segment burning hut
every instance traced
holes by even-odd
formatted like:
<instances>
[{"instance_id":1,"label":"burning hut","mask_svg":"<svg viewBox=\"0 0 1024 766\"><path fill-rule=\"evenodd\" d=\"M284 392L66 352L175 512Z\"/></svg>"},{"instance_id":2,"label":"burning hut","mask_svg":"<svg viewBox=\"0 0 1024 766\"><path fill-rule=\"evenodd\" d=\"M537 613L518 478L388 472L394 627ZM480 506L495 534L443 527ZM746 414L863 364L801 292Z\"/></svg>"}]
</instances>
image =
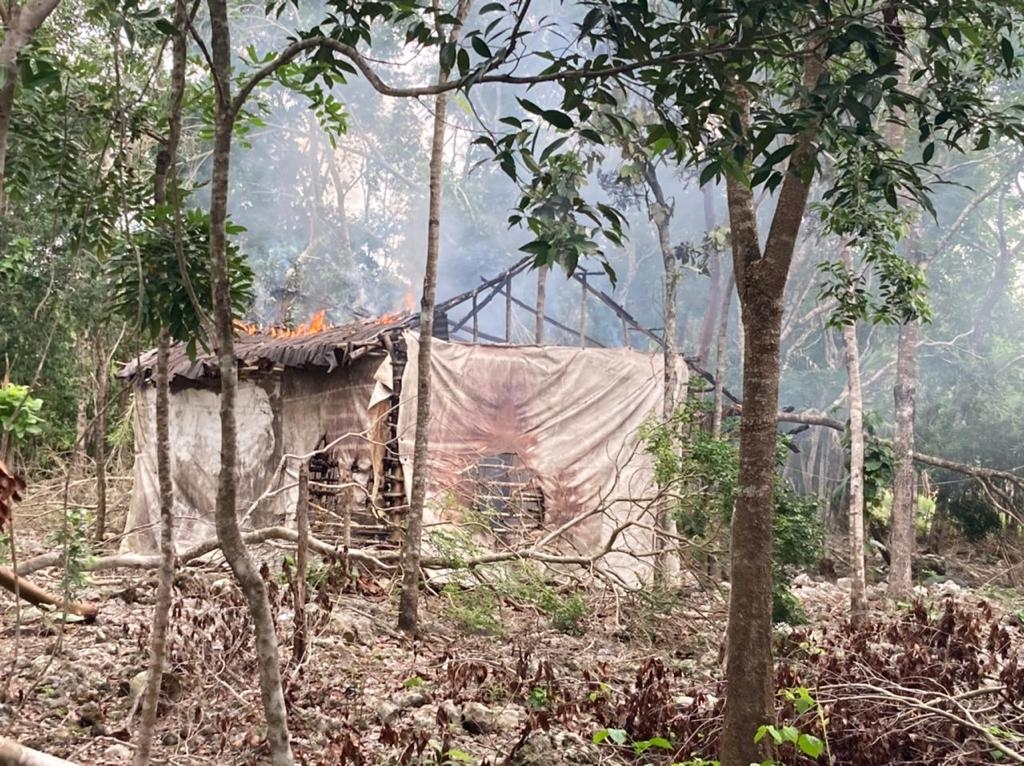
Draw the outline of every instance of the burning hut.
<instances>
[{"instance_id":1,"label":"burning hut","mask_svg":"<svg viewBox=\"0 0 1024 766\"><path fill-rule=\"evenodd\" d=\"M638 568L628 552L652 549L652 518L634 528L622 528L629 519L648 513L643 498L651 492L651 469L636 434L643 421L659 411L663 395L662 355L601 346L586 336L586 311L582 311L578 346L510 345L514 307L525 307L538 322L570 329L513 296L512 279L529 266L525 259L503 274L438 306L432 368L428 522L484 521L504 543L523 543L562 530L560 542L580 554L602 547L612 534L626 566ZM313 533L331 539L350 538L355 546L395 542L410 491L416 399L417 315L404 313L303 332L262 333L241 327L235 348L238 361L239 515L250 528L289 522L294 513L299 455L308 461L314 505ZM213 512L219 463L219 389L216 358L204 355L192 361L179 343L171 351L171 443L178 546L185 547L215 537ZM140 552L157 548L159 522L155 438L154 350L128 363L119 375L135 384L134 428L136 448L133 491L123 547ZM661 340L581 276L582 301L595 300L621 320L625 341L633 332ZM506 338L485 334L477 324L481 309L499 295L505 298Z\"/></svg>"}]
</instances>

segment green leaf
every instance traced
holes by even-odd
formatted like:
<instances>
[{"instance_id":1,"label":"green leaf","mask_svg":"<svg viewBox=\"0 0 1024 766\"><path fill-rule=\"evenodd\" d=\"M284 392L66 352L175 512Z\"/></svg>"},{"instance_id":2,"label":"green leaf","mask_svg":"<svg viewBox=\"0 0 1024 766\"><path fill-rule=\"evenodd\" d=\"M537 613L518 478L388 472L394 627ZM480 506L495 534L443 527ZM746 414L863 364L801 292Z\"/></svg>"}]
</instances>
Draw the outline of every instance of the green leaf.
<instances>
[{"instance_id":1,"label":"green leaf","mask_svg":"<svg viewBox=\"0 0 1024 766\"><path fill-rule=\"evenodd\" d=\"M450 72L456 61L457 51L457 47L455 43L446 43L441 48L439 56L440 67L445 72Z\"/></svg>"},{"instance_id":2,"label":"green leaf","mask_svg":"<svg viewBox=\"0 0 1024 766\"><path fill-rule=\"evenodd\" d=\"M171 21L164 18L161 18L156 20L154 25L157 30L163 34L169 36L173 36L177 35L178 31Z\"/></svg>"},{"instance_id":3,"label":"green leaf","mask_svg":"<svg viewBox=\"0 0 1024 766\"><path fill-rule=\"evenodd\" d=\"M541 116L549 123L562 130L569 130L573 128L574 123L571 117L567 114L557 110L547 109L542 112Z\"/></svg>"},{"instance_id":4,"label":"green leaf","mask_svg":"<svg viewBox=\"0 0 1024 766\"><path fill-rule=\"evenodd\" d=\"M474 36L471 41L472 46L475 52L482 57L487 59L491 58L492 54L488 45L480 36Z\"/></svg>"},{"instance_id":5,"label":"green leaf","mask_svg":"<svg viewBox=\"0 0 1024 766\"><path fill-rule=\"evenodd\" d=\"M650 739L636 742L633 745L634 752L639 755L653 748L658 748L666 750L674 749L672 743L668 740L662 737L655 737Z\"/></svg>"},{"instance_id":6,"label":"green leaf","mask_svg":"<svg viewBox=\"0 0 1024 766\"><path fill-rule=\"evenodd\" d=\"M797 745L802 752L810 758L817 758L824 752L824 742L815 736L808 734L800 734L797 741Z\"/></svg>"},{"instance_id":7,"label":"green leaf","mask_svg":"<svg viewBox=\"0 0 1024 766\"><path fill-rule=\"evenodd\" d=\"M1013 44L1008 38L1004 37L1000 41L1000 49L1003 60L1007 70L1013 70L1015 55Z\"/></svg>"},{"instance_id":8,"label":"green leaf","mask_svg":"<svg viewBox=\"0 0 1024 766\"><path fill-rule=\"evenodd\" d=\"M716 161L710 161L701 171L699 177L699 185L702 187L706 185L719 175L720 171L720 164Z\"/></svg>"}]
</instances>

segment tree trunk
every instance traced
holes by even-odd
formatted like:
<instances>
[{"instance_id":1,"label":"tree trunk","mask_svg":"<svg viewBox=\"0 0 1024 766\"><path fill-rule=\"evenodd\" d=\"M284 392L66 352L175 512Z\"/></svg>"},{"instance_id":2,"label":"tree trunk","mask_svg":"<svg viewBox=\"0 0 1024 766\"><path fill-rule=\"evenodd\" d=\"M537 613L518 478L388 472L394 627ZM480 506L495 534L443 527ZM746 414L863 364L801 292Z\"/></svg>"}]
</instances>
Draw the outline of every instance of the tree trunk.
<instances>
[{"instance_id":1,"label":"tree trunk","mask_svg":"<svg viewBox=\"0 0 1024 766\"><path fill-rule=\"evenodd\" d=\"M212 175L210 187L210 253L213 290L215 336L220 378L221 456L216 509L216 528L222 551L245 597L254 623L261 696L267 723L267 736L274 766L291 766L293 762L281 678L275 628L264 582L255 567L243 542L236 514L237 488L237 430L236 425L237 367L234 352L234 332L227 257L226 226L231 138L237 106L231 101L231 43L226 0L208 0L211 29L212 74L216 85Z\"/></svg>"},{"instance_id":2,"label":"tree trunk","mask_svg":"<svg viewBox=\"0 0 1024 766\"><path fill-rule=\"evenodd\" d=\"M44 21L57 7L59 0L31 0L22 6L11 4L8 9L9 18L5 26L3 41L0 45L0 76L2 80L0 87L0 216L7 210L6 168L7 145L13 111L13 105L19 79L18 56Z\"/></svg>"},{"instance_id":3,"label":"tree trunk","mask_svg":"<svg viewBox=\"0 0 1024 766\"><path fill-rule=\"evenodd\" d=\"M417 406L413 466L412 488L401 562L402 584L399 605L398 628L407 633L414 634L418 631L418 613L423 512L425 504L431 383L430 367L440 241L440 226L445 118L449 94L442 93L436 96L429 169L429 205L426 262L421 301L420 326L420 342L418 354ZM469 12L470 0L459 0L456 16L461 22ZM449 76L442 69L437 76L437 84L444 84ZM450 40L454 42L458 33L457 25L450 34Z\"/></svg>"},{"instance_id":4,"label":"tree trunk","mask_svg":"<svg viewBox=\"0 0 1024 766\"><path fill-rule=\"evenodd\" d=\"M817 130L812 125L795 138L787 175L783 181L763 254L760 247L755 202L750 186L734 176L727 177L727 194L735 276L744 331L743 393L744 401L740 432L738 487L731 531L730 562L731 586L727 632L726 699L719 751L722 766L744 766L761 761L769 744L753 742L758 727L774 720L774 681L772 653L773 504L780 364L780 341L786 283L808 195L812 173L803 172L814 162ZM805 55L804 82L809 91L817 82L823 66L814 53ZM737 89L742 124L749 125L749 92Z\"/></svg>"},{"instance_id":5,"label":"tree trunk","mask_svg":"<svg viewBox=\"0 0 1024 766\"><path fill-rule=\"evenodd\" d=\"M140 729L133 761L134 766L147 766L150 759L165 658L166 636L169 625L175 567L174 526L174 505L170 437L170 392L169 359L171 340L169 331L165 325L159 332L156 377L156 426L157 468L160 499L160 543L161 559L150 641L150 656L146 684L143 694ZM175 0L173 24L178 33L173 39L168 124L168 141L157 160L154 178L154 202L158 207L167 204L167 179L173 184L176 177L176 161L181 129L181 105L184 91L187 48L188 11L185 0ZM108 375L102 343L97 340L97 402L105 400ZM103 528L97 516L97 534L102 540ZM101 439L105 441L105 419L104 428L96 427ZM177 239L181 232L175 231L174 235Z\"/></svg>"},{"instance_id":6,"label":"tree trunk","mask_svg":"<svg viewBox=\"0 0 1024 766\"><path fill-rule=\"evenodd\" d=\"M84 391L77 403L75 433L76 438L73 447L68 469L69 481L76 482L86 473L84 467L87 445L89 440L88 435L89 424L87 408L87 401ZM83 377L79 382L80 386L84 389L87 384L87 378Z\"/></svg>"},{"instance_id":7,"label":"tree trunk","mask_svg":"<svg viewBox=\"0 0 1024 766\"><path fill-rule=\"evenodd\" d=\"M708 366L710 361L711 346L716 327L720 324L717 313L720 308L723 283L723 264L720 252L716 248L708 264L711 282L708 295L707 307L702 322L698 345L698 357L702 365ZM705 224L705 230L710 236L717 225L714 194L714 189L708 185L702 189Z\"/></svg>"},{"instance_id":8,"label":"tree trunk","mask_svg":"<svg viewBox=\"0 0 1024 766\"><path fill-rule=\"evenodd\" d=\"M106 467L107 453L106 446L107 418L106 413L109 379L103 329L97 328L94 346L96 357L95 384L95 422L93 428L93 442L96 471L96 509L94 537L98 544L103 542L106 529L107 499L107 486Z\"/></svg>"},{"instance_id":9,"label":"tree trunk","mask_svg":"<svg viewBox=\"0 0 1024 766\"><path fill-rule=\"evenodd\" d=\"M861 624L867 612L865 559L864 554L864 456L865 446L863 420L863 395L861 382L859 346L855 321L844 325L842 329L848 380L850 451L849 505L848 513L851 578L850 607L851 621L855 626ZM848 274L853 275L853 259L850 249L844 246L843 261Z\"/></svg>"},{"instance_id":10,"label":"tree trunk","mask_svg":"<svg viewBox=\"0 0 1024 766\"><path fill-rule=\"evenodd\" d=\"M732 295L735 289L735 282L734 275L731 271L721 298L721 306L719 312L719 321L717 334L716 355L716 364L714 376L712 434L715 439L720 438L722 426L724 399L724 380L726 369L728 326Z\"/></svg>"},{"instance_id":11,"label":"tree trunk","mask_svg":"<svg viewBox=\"0 0 1024 766\"><path fill-rule=\"evenodd\" d=\"M160 532L161 562L150 644L150 657L146 684L143 697L141 723L133 762L134 766L145 766L149 764L164 662L166 633L168 628L175 566L173 522L173 491L170 452L169 415L170 404L168 371L170 340L168 331L164 327L159 336L156 379L156 411L157 455L161 527Z\"/></svg>"},{"instance_id":12,"label":"tree trunk","mask_svg":"<svg viewBox=\"0 0 1024 766\"><path fill-rule=\"evenodd\" d=\"M307 652L307 621L306 617L308 554L309 544L309 466L304 461L300 468L298 480L298 498L296 508L296 517L297 541L295 562L296 566L293 588L294 604L294 627L292 649L292 664L298 666L305 660ZM349 570L346 565L346 577Z\"/></svg>"},{"instance_id":13,"label":"tree trunk","mask_svg":"<svg viewBox=\"0 0 1024 766\"><path fill-rule=\"evenodd\" d=\"M1024 244L1023 240L1011 248L1007 241L1006 230L1005 191L998 199L996 223L999 252L992 277L981 300L978 305L970 337L970 349L976 353L985 353L983 351L991 324L993 312L1006 292L1007 286L1013 284L1011 272L1014 263Z\"/></svg>"},{"instance_id":14,"label":"tree trunk","mask_svg":"<svg viewBox=\"0 0 1024 766\"><path fill-rule=\"evenodd\" d=\"M915 475L913 460L916 381L917 377L916 352L918 325L915 320L900 327L897 352L896 382L894 386L895 422L894 446L895 470L890 528L890 567L887 594L892 599L906 598L912 591L912 561L915 539L914 515Z\"/></svg>"},{"instance_id":15,"label":"tree trunk","mask_svg":"<svg viewBox=\"0 0 1024 766\"><path fill-rule=\"evenodd\" d=\"M656 169L649 160L644 165L645 179L655 201L648 207L650 217L655 226L664 269L663 318L664 325L662 421L667 424L671 421L677 405L676 392L678 385L678 345L677 300L679 273L678 261L670 239L670 224L672 212L657 175ZM671 513L672 499L666 496L658 505L656 525L660 533L656 540L656 556L654 560L654 582L656 586L666 586L669 575L671 536L675 528Z\"/></svg>"}]
</instances>

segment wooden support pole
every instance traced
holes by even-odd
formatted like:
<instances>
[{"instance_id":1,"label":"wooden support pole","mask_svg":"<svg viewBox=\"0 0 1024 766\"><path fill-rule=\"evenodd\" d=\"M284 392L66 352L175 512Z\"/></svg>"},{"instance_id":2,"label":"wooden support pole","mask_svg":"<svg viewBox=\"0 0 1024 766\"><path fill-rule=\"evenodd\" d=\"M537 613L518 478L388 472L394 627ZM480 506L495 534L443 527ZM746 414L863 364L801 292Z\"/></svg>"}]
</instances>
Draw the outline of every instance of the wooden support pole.
<instances>
[{"instance_id":1,"label":"wooden support pole","mask_svg":"<svg viewBox=\"0 0 1024 766\"><path fill-rule=\"evenodd\" d=\"M629 326L625 317L623 315L621 319L623 338L623 344L625 348L631 348L630 334L629 330Z\"/></svg>"},{"instance_id":2,"label":"wooden support pole","mask_svg":"<svg viewBox=\"0 0 1024 766\"><path fill-rule=\"evenodd\" d=\"M472 316L472 338L474 343L479 343L479 330L478 307L478 300L477 295L475 292L472 297L472 308L471 312Z\"/></svg>"},{"instance_id":3,"label":"wooden support pole","mask_svg":"<svg viewBox=\"0 0 1024 766\"><path fill-rule=\"evenodd\" d=\"M535 315L535 341L537 345L542 345L543 341L545 320L544 318L546 297L546 282L549 266L541 266L538 271L537 280L537 293Z\"/></svg>"},{"instance_id":4,"label":"wooden support pole","mask_svg":"<svg viewBox=\"0 0 1024 766\"><path fill-rule=\"evenodd\" d=\"M294 584L294 621L292 665L300 665L307 655L307 629L305 608L307 599L306 582L308 563L309 517L309 468L307 462L303 462L300 467L298 481L298 497L296 509L297 540L296 557L296 568Z\"/></svg>"},{"instance_id":5,"label":"wooden support pole","mask_svg":"<svg viewBox=\"0 0 1024 766\"><path fill-rule=\"evenodd\" d=\"M510 273L506 276L505 283L506 306L505 317L505 343L511 343L512 335L512 308L513 304L512 289L512 274Z\"/></svg>"},{"instance_id":6,"label":"wooden support pole","mask_svg":"<svg viewBox=\"0 0 1024 766\"><path fill-rule=\"evenodd\" d=\"M579 277L581 284L580 311L579 340L580 347L586 347L586 339L587 307L586 303L587 293L587 273L583 272Z\"/></svg>"},{"instance_id":7,"label":"wooden support pole","mask_svg":"<svg viewBox=\"0 0 1024 766\"><path fill-rule=\"evenodd\" d=\"M544 321L561 330L569 335L576 334L578 330L561 323L548 315L544 315ZM525 310L534 311L533 307L517 298L513 298L512 301L515 305ZM606 347L593 337L587 336L586 341L590 346L597 347ZM492 342L501 342L501 340L487 335L481 331L481 337Z\"/></svg>"}]
</instances>

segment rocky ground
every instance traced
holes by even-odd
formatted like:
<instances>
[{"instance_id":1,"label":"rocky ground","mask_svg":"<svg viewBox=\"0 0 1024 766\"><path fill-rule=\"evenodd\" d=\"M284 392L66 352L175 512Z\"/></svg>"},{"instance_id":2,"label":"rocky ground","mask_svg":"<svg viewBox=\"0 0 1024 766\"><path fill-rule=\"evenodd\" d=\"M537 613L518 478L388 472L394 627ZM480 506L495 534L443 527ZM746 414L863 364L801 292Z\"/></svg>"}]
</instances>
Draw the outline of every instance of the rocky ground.
<instances>
[{"instance_id":1,"label":"rocky ground","mask_svg":"<svg viewBox=\"0 0 1024 766\"><path fill-rule=\"evenodd\" d=\"M662 597L588 592L568 623L522 593L496 601L476 599L454 590L424 598L424 636L413 641L396 632L392 582L366 574L354 582L320 577L306 613L313 633L306 662L292 666L290 648L295 619L288 582L277 563L268 578L277 615L295 750L300 762L308 764L508 764L514 766L615 763L668 763L702 751L714 737L720 698L718 653L725 619L723 595L692 589ZM27 745L84 764L129 763L145 666L155 575L136 571L92 576L80 596L100 604L100 616L92 625L26 607L17 615L11 598L0 593L0 670L7 701L0 705L0 730ZM209 563L182 571L176 584L165 698L161 706L155 762L174 764L244 764L260 762L266 751L248 626L242 601L223 565ZM817 630L815 643L825 644L828 630L844 625L848 593L844 585L799 575L794 584L814 627L796 629L802 643ZM938 613L950 597L968 608L979 596L951 579L938 578L919 593L930 612ZM1020 598L1013 591L988 591L998 599L998 620L1018 643ZM34 578L54 589L61 587L52 571ZM634 761L638 743L653 743L642 761ZM41 551L42 544L28 540L23 555ZM873 589L874 606L883 610L880 588ZM780 628L780 642L795 632Z\"/></svg>"}]
</instances>

